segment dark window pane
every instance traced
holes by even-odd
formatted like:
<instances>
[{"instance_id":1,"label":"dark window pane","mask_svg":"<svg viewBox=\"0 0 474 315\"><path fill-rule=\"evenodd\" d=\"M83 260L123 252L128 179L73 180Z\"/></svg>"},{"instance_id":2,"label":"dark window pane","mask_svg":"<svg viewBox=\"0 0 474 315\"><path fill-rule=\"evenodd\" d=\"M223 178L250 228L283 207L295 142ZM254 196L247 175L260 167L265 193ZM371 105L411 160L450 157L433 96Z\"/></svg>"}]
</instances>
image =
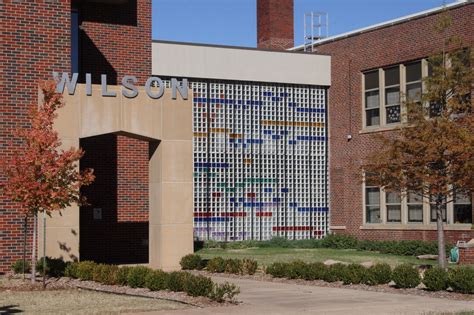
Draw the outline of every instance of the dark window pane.
<instances>
[{"instance_id":1,"label":"dark window pane","mask_svg":"<svg viewBox=\"0 0 474 315\"><path fill-rule=\"evenodd\" d=\"M408 205L408 222L423 222L423 205Z\"/></svg>"},{"instance_id":2,"label":"dark window pane","mask_svg":"<svg viewBox=\"0 0 474 315\"><path fill-rule=\"evenodd\" d=\"M401 222L401 206L399 205L387 205L387 222Z\"/></svg>"},{"instance_id":3,"label":"dark window pane","mask_svg":"<svg viewBox=\"0 0 474 315\"><path fill-rule=\"evenodd\" d=\"M378 108L379 106L379 92L377 91L372 91L370 92L366 92L366 97L365 104L366 108Z\"/></svg>"},{"instance_id":4,"label":"dark window pane","mask_svg":"<svg viewBox=\"0 0 474 315\"><path fill-rule=\"evenodd\" d=\"M366 217L367 223L381 223L380 212L380 207L378 206L366 206Z\"/></svg>"},{"instance_id":5,"label":"dark window pane","mask_svg":"<svg viewBox=\"0 0 474 315\"><path fill-rule=\"evenodd\" d=\"M374 109L370 110L366 110L366 125L369 126L376 126L380 124L380 120L379 109Z\"/></svg>"},{"instance_id":6,"label":"dark window pane","mask_svg":"<svg viewBox=\"0 0 474 315\"><path fill-rule=\"evenodd\" d=\"M436 222L437 220L436 208L435 205L431 204L430 205L430 210L431 214L430 216L431 222ZM446 205L443 205L442 208L442 216L443 222L446 222Z\"/></svg>"},{"instance_id":7,"label":"dark window pane","mask_svg":"<svg viewBox=\"0 0 474 315\"><path fill-rule=\"evenodd\" d=\"M442 112L442 108L443 108L441 104L432 102L431 101L429 109L429 113L430 117L438 117L440 116Z\"/></svg>"},{"instance_id":8,"label":"dark window pane","mask_svg":"<svg viewBox=\"0 0 474 315\"><path fill-rule=\"evenodd\" d=\"M400 92L399 87L395 87L391 88L387 88L385 91L385 103L388 105L392 105L401 103L400 102Z\"/></svg>"},{"instance_id":9,"label":"dark window pane","mask_svg":"<svg viewBox=\"0 0 474 315\"><path fill-rule=\"evenodd\" d=\"M400 121L400 106L398 105L395 106L391 106L386 108L386 114L387 124L395 123L399 123Z\"/></svg>"},{"instance_id":10,"label":"dark window pane","mask_svg":"<svg viewBox=\"0 0 474 315\"><path fill-rule=\"evenodd\" d=\"M400 204L401 202L401 197L400 193L396 192L386 192L386 203L389 204L394 204L392 203Z\"/></svg>"},{"instance_id":11,"label":"dark window pane","mask_svg":"<svg viewBox=\"0 0 474 315\"><path fill-rule=\"evenodd\" d=\"M388 86L395 85L399 84L400 79L399 72L399 66L387 69L384 70L385 74L385 86Z\"/></svg>"},{"instance_id":12,"label":"dark window pane","mask_svg":"<svg viewBox=\"0 0 474 315\"><path fill-rule=\"evenodd\" d=\"M454 223L472 223L472 205L470 204L454 204L454 214L453 212L454 219Z\"/></svg>"},{"instance_id":13,"label":"dark window pane","mask_svg":"<svg viewBox=\"0 0 474 315\"><path fill-rule=\"evenodd\" d=\"M367 188L366 189L366 204L369 205L375 205L379 206L380 202L380 189L377 187L369 187Z\"/></svg>"},{"instance_id":14,"label":"dark window pane","mask_svg":"<svg viewBox=\"0 0 474 315\"><path fill-rule=\"evenodd\" d=\"M419 83L415 83L407 84L406 88L406 92L407 100L410 101L419 101L421 98L422 89L422 85L421 82L417 82Z\"/></svg>"},{"instance_id":15,"label":"dark window pane","mask_svg":"<svg viewBox=\"0 0 474 315\"><path fill-rule=\"evenodd\" d=\"M406 81L408 82L417 81L421 80L422 75L421 72L421 62L414 62L416 63L407 64L406 67Z\"/></svg>"},{"instance_id":16,"label":"dark window pane","mask_svg":"<svg viewBox=\"0 0 474 315\"><path fill-rule=\"evenodd\" d=\"M374 89L379 88L379 83L378 70L370 72L364 74L365 80L365 90Z\"/></svg>"}]
</instances>

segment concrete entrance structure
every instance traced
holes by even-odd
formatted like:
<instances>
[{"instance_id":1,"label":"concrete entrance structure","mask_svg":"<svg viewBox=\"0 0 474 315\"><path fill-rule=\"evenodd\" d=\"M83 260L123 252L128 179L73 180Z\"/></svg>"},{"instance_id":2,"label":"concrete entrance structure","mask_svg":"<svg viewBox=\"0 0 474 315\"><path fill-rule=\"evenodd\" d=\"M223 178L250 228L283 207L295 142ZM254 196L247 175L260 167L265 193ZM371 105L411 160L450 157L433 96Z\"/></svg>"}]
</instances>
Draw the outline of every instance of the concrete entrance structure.
<instances>
[{"instance_id":1,"label":"concrete entrance structure","mask_svg":"<svg viewBox=\"0 0 474 315\"><path fill-rule=\"evenodd\" d=\"M192 101L180 99L172 100L170 90L166 89L164 95L159 99L152 99L148 97L143 88L139 88L139 95L132 99L122 96L119 86L109 86L108 90L117 92L117 97L102 97L100 85L93 85L92 96L86 96L85 85L79 83L73 95L64 94L65 107L60 110L55 126L65 149L72 146L79 147L79 140L83 138L112 133L121 134L150 141L156 149L150 150L149 173L149 266L169 270L179 269L179 261L181 257L193 251L193 192ZM62 216L56 215L47 219L46 228L47 237L46 244L46 256L61 257L67 260L80 259L80 248L79 239L80 231L78 206L73 206L63 211ZM40 236L40 256L42 253L42 236Z\"/></svg>"}]
</instances>

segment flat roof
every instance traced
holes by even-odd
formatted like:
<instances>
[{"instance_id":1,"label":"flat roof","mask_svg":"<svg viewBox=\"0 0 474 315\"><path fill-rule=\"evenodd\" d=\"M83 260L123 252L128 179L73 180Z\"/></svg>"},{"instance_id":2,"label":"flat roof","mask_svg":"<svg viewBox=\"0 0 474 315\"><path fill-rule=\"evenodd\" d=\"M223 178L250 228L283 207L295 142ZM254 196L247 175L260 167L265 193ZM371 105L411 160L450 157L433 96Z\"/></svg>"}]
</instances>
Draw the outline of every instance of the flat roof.
<instances>
[{"instance_id":1,"label":"flat roof","mask_svg":"<svg viewBox=\"0 0 474 315\"><path fill-rule=\"evenodd\" d=\"M187 43L163 41L152 41L152 75L191 78L261 82L291 84L329 86L331 82L330 56L287 51L276 51L251 48Z\"/></svg>"},{"instance_id":2,"label":"flat roof","mask_svg":"<svg viewBox=\"0 0 474 315\"><path fill-rule=\"evenodd\" d=\"M451 9L465 5L470 4L474 4L473 0L460 0L455 2L423 11L408 15L398 18L375 24L362 28L347 32L341 34L328 37L317 41L312 44L312 46L318 46L318 45L338 40L357 35L378 29L383 28L402 23L415 19L430 15L435 14L447 9ZM300 51L304 50L305 44L288 49L290 51Z\"/></svg>"}]
</instances>

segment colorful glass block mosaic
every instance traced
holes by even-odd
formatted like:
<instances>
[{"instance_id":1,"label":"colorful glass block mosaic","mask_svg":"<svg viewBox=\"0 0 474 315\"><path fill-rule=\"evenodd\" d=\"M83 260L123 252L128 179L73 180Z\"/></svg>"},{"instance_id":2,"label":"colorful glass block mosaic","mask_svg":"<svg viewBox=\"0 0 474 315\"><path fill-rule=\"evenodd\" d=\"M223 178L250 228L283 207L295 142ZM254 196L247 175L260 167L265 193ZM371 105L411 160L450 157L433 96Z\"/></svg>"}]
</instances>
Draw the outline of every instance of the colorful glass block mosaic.
<instances>
[{"instance_id":1,"label":"colorful glass block mosaic","mask_svg":"<svg viewBox=\"0 0 474 315\"><path fill-rule=\"evenodd\" d=\"M321 87L233 82L193 81L191 85L193 94L194 170L194 234L198 239L225 241L254 239L265 240L278 236L292 239L319 238L325 235L328 227L328 208L326 106L327 89Z\"/></svg>"}]
</instances>

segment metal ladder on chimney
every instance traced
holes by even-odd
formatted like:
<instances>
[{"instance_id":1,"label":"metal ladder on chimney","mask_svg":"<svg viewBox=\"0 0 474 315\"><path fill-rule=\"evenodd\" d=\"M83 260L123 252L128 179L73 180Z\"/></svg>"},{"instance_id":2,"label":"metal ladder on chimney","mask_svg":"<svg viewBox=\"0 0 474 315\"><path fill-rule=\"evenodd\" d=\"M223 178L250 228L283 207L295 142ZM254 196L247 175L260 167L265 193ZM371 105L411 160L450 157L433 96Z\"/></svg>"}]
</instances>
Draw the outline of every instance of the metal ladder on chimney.
<instances>
[{"instance_id":1,"label":"metal ladder on chimney","mask_svg":"<svg viewBox=\"0 0 474 315\"><path fill-rule=\"evenodd\" d=\"M304 14L304 52L315 52L314 43L324 38L328 37L329 31L329 21L328 14L324 12L310 12Z\"/></svg>"}]
</instances>

